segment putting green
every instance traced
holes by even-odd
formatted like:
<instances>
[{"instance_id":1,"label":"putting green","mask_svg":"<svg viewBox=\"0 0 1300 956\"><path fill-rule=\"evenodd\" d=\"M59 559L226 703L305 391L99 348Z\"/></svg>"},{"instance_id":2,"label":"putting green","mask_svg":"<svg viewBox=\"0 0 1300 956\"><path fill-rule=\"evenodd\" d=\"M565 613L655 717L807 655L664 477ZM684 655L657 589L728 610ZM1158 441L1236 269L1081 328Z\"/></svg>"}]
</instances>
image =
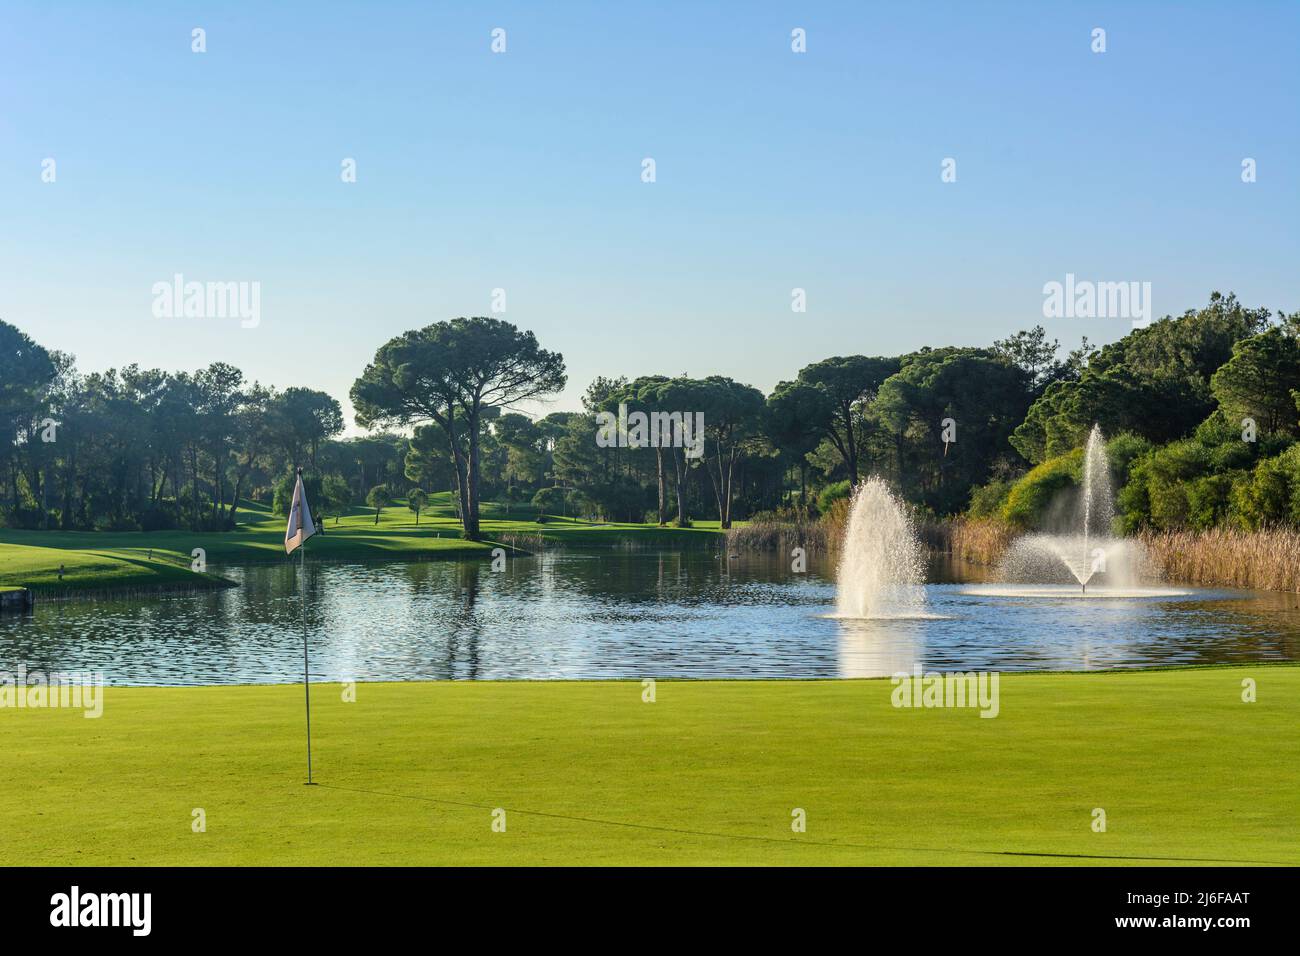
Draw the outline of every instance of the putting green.
<instances>
[{"instance_id":1,"label":"putting green","mask_svg":"<svg viewBox=\"0 0 1300 956\"><path fill-rule=\"evenodd\" d=\"M303 698L301 686L107 689L100 719L71 710L0 709L0 747L8 767L0 793L0 864L84 864L471 864L902 864L931 865L1300 864L1300 666L1260 665L1155 671L1001 676L999 716L984 720L975 709L894 709L890 681L659 682L654 703L643 702L641 682L479 682L358 684L355 702L344 702L339 684L314 684L312 696L316 787L304 787ZM1242 702L1242 682L1256 681L1258 702ZM795 808L806 813L806 833L790 828ZM505 810L505 833L492 830L495 808ZM1097 808L1106 811L1106 832L1092 829ZM200 808L207 832L192 830Z\"/></svg>"}]
</instances>

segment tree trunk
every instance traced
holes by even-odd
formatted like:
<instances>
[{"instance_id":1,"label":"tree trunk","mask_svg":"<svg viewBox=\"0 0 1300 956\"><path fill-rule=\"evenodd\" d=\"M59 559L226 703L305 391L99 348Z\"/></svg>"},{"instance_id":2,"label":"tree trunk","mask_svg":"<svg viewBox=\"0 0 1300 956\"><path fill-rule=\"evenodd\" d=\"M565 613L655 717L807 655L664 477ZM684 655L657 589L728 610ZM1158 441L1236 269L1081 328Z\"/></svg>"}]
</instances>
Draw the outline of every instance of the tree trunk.
<instances>
[{"instance_id":1,"label":"tree trunk","mask_svg":"<svg viewBox=\"0 0 1300 956\"><path fill-rule=\"evenodd\" d=\"M445 430L448 434L449 446L452 456L455 474L458 509L464 536L468 538L477 533L477 528L471 531L469 484L465 456L460 447L455 428L455 421L453 415L449 414Z\"/></svg>"},{"instance_id":2,"label":"tree trunk","mask_svg":"<svg viewBox=\"0 0 1300 956\"><path fill-rule=\"evenodd\" d=\"M657 504L657 512L658 524L662 527L665 523L666 495L666 478L663 457L663 448L656 446L657 486L658 495Z\"/></svg>"},{"instance_id":3,"label":"tree trunk","mask_svg":"<svg viewBox=\"0 0 1300 956\"><path fill-rule=\"evenodd\" d=\"M476 541L480 539L479 516L479 480L480 476L479 421L480 410L476 400L468 411L467 422L470 443L469 466L468 512L464 523L467 537Z\"/></svg>"},{"instance_id":4,"label":"tree trunk","mask_svg":"<svg viewBox=\"0 0 1300 956\"><path fill-rule=\"evenodd\" d=\"M706 458L706 465L714 495L719 518L720 527L725 527L725 518L721 484L722 480L722 471L721 448L719 447L716 457L716 474L713 463Z\"/></svg>"},{"instance_id":5,"label":"tree trunk","mask_svg":"<svg viewBox=\"0 0 1300 956\"><path fill-rule=\"evenodd\" d=\"M685 497L685 475L684 450L676 447L673 451L673 457L676 480L675 486L677 513L677 523L679 527L685 525L686 520Z\"/></svg>"},{"instance_id":6,"label":"tree trunk","mask_svg":"<svg viewBox=\"0 0 1300 956\"><path fill-rule=\"evenodd\" d=\"M731 514L733 479L737 450L733 447L729 459L723 487L724 501L724 515L722 521L722 529L731 529Z\"/></svg>"},{"instance_id":7,"label":"tree trunk","mask_svg":"<svg viewBox=\"0 0 1300 956\"><path fill-rule=\"evenodd\" d=\"M191 477L192 486L191 493L191 513L192 530L199 530L198 472L197 455L197 449L191 445L190 455Z\"/></svg>"}]
</instances>

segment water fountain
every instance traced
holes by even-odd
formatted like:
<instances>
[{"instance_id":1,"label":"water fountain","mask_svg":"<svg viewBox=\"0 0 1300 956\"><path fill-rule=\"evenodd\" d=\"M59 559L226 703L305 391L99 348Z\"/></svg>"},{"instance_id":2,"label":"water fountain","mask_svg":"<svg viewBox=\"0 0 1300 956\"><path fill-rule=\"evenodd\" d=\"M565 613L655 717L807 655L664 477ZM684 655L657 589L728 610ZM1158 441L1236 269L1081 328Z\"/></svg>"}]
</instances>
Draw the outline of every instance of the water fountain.
<instances>
[{"instance_id":1,"label":"water fountain","mask_svg":"<svg viewBox=\"0 0 1300 956\"><path fill-rule=\"evenodd\" d=\"M859 485L853 496L837 571L837 618L892 618L921 616L925 606L923 553L915 530L903 504L879 477L872 477Z\"/></svg>"},{"instance_id":2,"label":"water fountain","mask_svg":"<svg viewBox=\"0 0 1300 956\"><path fill-rule=\"evenodd\" d=\"M1042 596L1069 596L1126 597L1155 596L1166 592L1138 586L1152 576L1145 553L1136 541L1115 536L1113 528L1114 511L1110 469L1103 433L1095 424L1085 445L1080 486L1075 496L1056 502L1059 508L1047 518L1052 531L1026 535L1016 540L998 570L1003 581L1058 586L1055 590L1045 589ZM1006 596L1041 596L1035 592L1020 590ZM1059 585L1072 585L1065 593ZM980 593L994 593L982 587Z\"/></svg>"}]
</instances>

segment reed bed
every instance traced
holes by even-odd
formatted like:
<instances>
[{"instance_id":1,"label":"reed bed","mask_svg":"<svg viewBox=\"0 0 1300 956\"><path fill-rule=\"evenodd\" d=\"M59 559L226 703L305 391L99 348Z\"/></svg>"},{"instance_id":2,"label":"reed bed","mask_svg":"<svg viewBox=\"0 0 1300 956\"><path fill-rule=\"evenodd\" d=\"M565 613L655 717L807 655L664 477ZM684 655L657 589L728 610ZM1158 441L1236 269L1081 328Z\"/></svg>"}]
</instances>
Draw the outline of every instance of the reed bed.
<instances>
[{"instance_id":1,"label":"reed bed","mask_svg":"<svg viewBox=\"0 0 1300 956\"><path fill-rule=\"evenodd\" d=\"M742 527L732 527L727 533L727 547L730 552L753 551L777 551L787 553L795 547L803 547L807 553L827 553L838 539L837 535L833 536L825 522L806 519L785 520L760 518L751 521Z\"/></svg>"},{"instance_id":2,"label":"reed bed","mask_svg":"<svg viewBox=\"0 0 1300 956\"><path fill-rule=\"evenodd\" d=\"M541 534L530 532L507 532L494 535L495 540L525 555L534 554L546 550L548 542Z\"/></svg>"},{"instance_id":3,"label":"reed bed","mask_svg":"<svg viewBox=\"0 0 1300 956\"><path fill-rule=\"evenodd\" d=\"M847 499L838 499L819 520L781 518L775 519L759 518L740 528L734 528L728 533L727 544L730 551L787 551L796 546L804 547L809 553L835 554L840 548L852 503ZM950 553L967 561L988 565L996 565L1018 533L1011 526L996 519L949 518L940 520L922 519L915 523L923 547L933 553Z\"/></svg>"},{"instance_id":4,"label":"reed bed","mask_svg":"<svg viewBox=\"0 0 1300 956\"><path fill-rule=\"evenodd\" d=\"M926 520L918 523L918 531L923 545L933 553L946 553L965 561L977 564L991 566L999 563L1019 533L1014 527L996 518L972 518L955 517L941 520Z\"/></svg>"},{"instance_id":5,"label":"reed bed","mask_svg":"<svg viewBox=\"0 0 1300 956\"><path fill-rule=\"evenodd\" d=\"M1217 528L1203 531L1145 532L1138 537L1153 564L1166 580L1199 585L1300 592L1300 531L1287 528L1263 529L1251 532L1234 529Z\"/></svg>"}]
</instances>

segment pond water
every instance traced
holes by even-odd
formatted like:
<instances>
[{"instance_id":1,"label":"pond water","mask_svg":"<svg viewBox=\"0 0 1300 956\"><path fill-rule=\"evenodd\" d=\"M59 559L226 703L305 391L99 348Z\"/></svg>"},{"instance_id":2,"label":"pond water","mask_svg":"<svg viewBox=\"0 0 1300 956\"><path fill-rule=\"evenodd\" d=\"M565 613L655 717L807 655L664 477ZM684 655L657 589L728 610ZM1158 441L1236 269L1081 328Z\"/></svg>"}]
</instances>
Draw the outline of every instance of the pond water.
<instances>
[{"instance_id":1,"label":"pond water","mask_svg":"<svg viewBox=\"0 0 1300 956\"><path fill-rule=\"evenodd\" d=\"M1072 593L1013 595L981 581L978 571L935 564L930 570L925 618L871 621L834 619L834 568L814 563L805 574L792 574L788 562L771 555L726 556L713 551L555 551L511 561L495 574L486 563L307 564L307 622L314 680L689 678L810 678L879 676L912 669L1064 670L1156 665L1289 660L1300 658L1300 595L1196 590L1082 600ZM97 602L39 604L32 615L0 617L0 670L103 671L106 683L171 685L293 682L302 675L302 611L297 564L216 568L242 585L222 592Z\"/></svg>"}]
</instances>

